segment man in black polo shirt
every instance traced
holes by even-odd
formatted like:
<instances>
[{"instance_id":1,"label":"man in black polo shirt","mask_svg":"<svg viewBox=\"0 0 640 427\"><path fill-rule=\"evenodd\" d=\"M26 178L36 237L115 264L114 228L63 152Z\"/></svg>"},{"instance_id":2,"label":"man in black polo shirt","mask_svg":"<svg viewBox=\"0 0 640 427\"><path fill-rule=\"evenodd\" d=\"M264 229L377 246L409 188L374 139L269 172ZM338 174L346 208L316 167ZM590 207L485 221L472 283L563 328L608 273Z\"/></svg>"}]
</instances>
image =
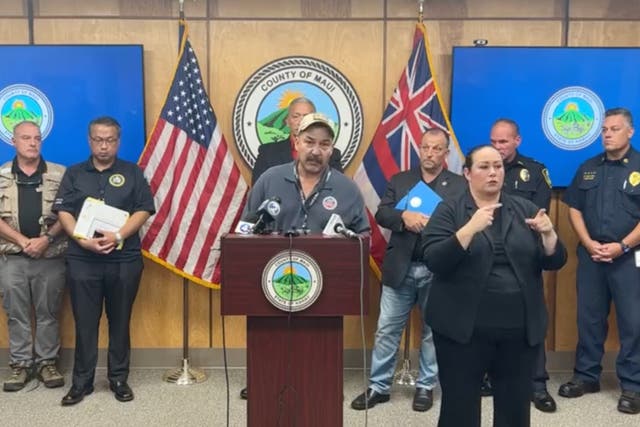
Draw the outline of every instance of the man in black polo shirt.
<instances>
[{"instance_id":1,"label":"man in black polo shirt","mask_svg":"<svg viewBox=\"0 0 640 427\"><path fill-rule=\"evenodd\" d=\"M64 173L64 166L44 161L41 155L42 140L39 125L30 121L24 121L14 126L12 142L16 150L15 159L0 166L0 278L0 293L8 319L10 372L3 385L3 391L17 391L23 388L36 371L38 378L49 388L62 386L65 380L55 367L60 344L58 315L65 283L65 273L64 260L61 255L66 247L66 239L57 218L51 211L54 197ZM34 322L32 329L32 309Z\"/></svg>"},{"instance_id":2,"label":"man in black polo shirt","mask_svg":"<svg viewBox=\"0 0 640 427\"><path fill-rule=\"evenodd\" d=\"M57 212L66 233L72 237L67 254L68 277L76 334L75 358L72 387L62 400L62 405L72 405L81 401L85 395L92 393L98 350L98 332L103 300L109 324L108 378L116 399L123 402L132 400L135 396L127 383L129 368L130 344L129 326L131 311L137 292L143 268L138 230L155 211L153 197L141 170L136 164L117 158L121 131L119 123L111 117L101 117L92 121L89 126L89 144L92 154L88 160L70 167L65 174L56 197L53 210ZM125 224L116 232L101 230L91 238L74 238L76 221L85 201L89 197L101 200L107 205L127 211L130 215Z\"/></svg>"}]
</instances>

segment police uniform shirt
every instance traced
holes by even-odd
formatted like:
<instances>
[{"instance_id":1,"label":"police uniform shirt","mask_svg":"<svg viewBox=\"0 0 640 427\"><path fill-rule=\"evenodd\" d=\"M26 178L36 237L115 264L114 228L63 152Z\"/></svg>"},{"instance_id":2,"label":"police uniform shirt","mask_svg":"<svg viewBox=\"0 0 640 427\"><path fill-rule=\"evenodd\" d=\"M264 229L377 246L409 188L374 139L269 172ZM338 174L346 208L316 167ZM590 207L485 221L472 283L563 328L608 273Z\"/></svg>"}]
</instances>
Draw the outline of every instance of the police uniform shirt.
<instances>
[{"instance_id":1,"label":"police uniform shirt","mask_svg":"<svg viewBox=\"0 0 640 427\"><path fill-rule=\"evenodd\" d=\"M569 206L580 211L591 239L604 243L618 242L631 232L640 220L640 154L631 147L622 160L607 160L605 154L601 154L585 161L579 168L564 195L563 201Z\"/></svg>"},{"instance_id":2,"label":"police uniform shirt","mask_svg":"<svg viewBox=\"0 0 640 427\"><path fill-rule=\"evenodd\" d=\"M29 238L39 237L41 233L41 228L39 221L42 214L42 174L46 172L46 163L41 157L39 164L35 173L28 177L19 167L15 157L12 166L12 172L15 177L18 190L18 217L20 233Z\"/></svg>"},{"instance_id":3,"label":"police uniform shirt","mask_svg":"<svg viewBox=\"0 0 640 427\"><path fill-rule=\"evenodd\" d=\"M531 158L524 156L517 152L513 161L509 163L505 163L504 191L510 194L519 196L531 201L541 208L549 210L551 195L551 183L547 168L541 163Z\"/></svg>"},{"instance_id":4,"label":"police uniform shirt","mask_svg":"<svg viewBox=\"0 0 640 427\"><path fill-rule=\"evenodd\" d=\"M280 198L281 210L275 220L274 231L285 232L291 229L306 230L312 233L321 233L333 213L340 215L346 227L358 233L370 230L364 206L363 198L358 188L353 181L334 169L328 168L311 194L305 198L300 188L295 167L296 161L268 169L257 181L251 192L243 214L243 219L249 218L264 200L276 196Z\"/></svg>"},{"instance_id":5,"label":"police uniform shirt","mask_svg":"<svg viewBox=\"0 0 640 427\"><path fill-rule=\"evenodd\" d=\"M54 212L63 211L68 212L77 218L86 198L90 197L102 200L108 205L124 210L132 214L139 211L148 211L151 215L155 213L154 201L148 184L140 168L136 164L120 159L116 159L111 167L99 172L94 166L90 157L87 161L72 166L67 169L61 183L52 209ZM108 262L116 262L133 259L140 256L140 240L137 232L125 239L121 250L114 250L106 255L96 254L81 247L74 239L70 239L67 256L71 258L92 259Z\"/></svg>"}]
</instances>

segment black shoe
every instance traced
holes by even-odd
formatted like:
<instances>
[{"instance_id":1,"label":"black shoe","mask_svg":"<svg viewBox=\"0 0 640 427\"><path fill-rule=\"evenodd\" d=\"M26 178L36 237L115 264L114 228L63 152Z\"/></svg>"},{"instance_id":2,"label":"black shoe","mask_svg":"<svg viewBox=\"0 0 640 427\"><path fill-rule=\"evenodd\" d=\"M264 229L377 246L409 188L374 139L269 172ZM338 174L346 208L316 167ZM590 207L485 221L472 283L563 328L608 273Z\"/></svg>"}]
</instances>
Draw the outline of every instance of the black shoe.
<instances>
[{"instance_id":1,"label":"black shoe","mask_svg":"<svg viewBox=\"0 0 640 427\"><path fill-rule=\"evenodd\" d=\"M246 387L241 390L240 395L241 399L247 400L248 396L247 389Z\"/></svg>"},{"instance_id":2,"label":"black shoe","mask_svg":"<svg viewBox=\"0 0 640 427\"><path fill-rule=\"evenodd\" d=\"M551 413L556 411L557 407L555 401L546 389L545 390L539 391L534 392L532 396L532 401L534 404L535 408L543 412Z\"/></svg>"},{"instance_id":3,"label":"black shoe","mask_svg":"<svg viewBox=\"0 0 640 427\"><path fill-rule=\"evenodd\" d=\"M84 388L74 385L73 384L71 388L66 395L62 398L61 403L62 406L69 406L74 405L82 401L84 397L91 394L94 390L93 384Z\"/></svg>"},{"instance_id":4,"label":"black shoe","mask_svg":"<svg viewBox=\"0 0 640 427\"><path fill-rule=\"evenodd\" d=\"M114 395L117 400L121 402L126 402L130 401L134 399L134 395L132 390L126 382L122 381L117 381L113 382L110 382L110 390L114 392Z\"/></svg>"},{"instance_id":5,"label":"black shoe","mask_svg":"<svg viewBox=\"0 0 640 427\"><path fill-rule=\"evenodd\" d=\"M619 399L617 408L619 412L630 414L636 414L640 413L640 392L636 392L623 390L621 395Z\"/></svg>"},{"instance_id":6,"label":"black shoe","mask_svg":"<svg viewBox=\"0 0 640 427\"><path fill-rule=\"evenodd\" d=\"M423 412L428 411L433 405L433 391L425 388L416 388L413 400L412 407L413 411Z\"/></svg>"},{"instance_id":7,"label":"black shoe","mask_svg":"<svg viewBox=\"0 0 640 427\"><path fill-rule=\"evenodd\" d=\"M559 389L558 394L563 397L572 398L579 397L587 393L595 393L600 391L600 384L597 382L590 382L574 379L561 385Z\"/></svg>"},{"instance_id":8,"label":"black shoe","mask_svg":"<svg viewBox=\"0 0 640 427\"><path fill-rule=\"evenodd\" d=\"M391 399L389 394L381 394L370 388L368 388L366 393L367 394L363 393L354 399L351 404L351 407L356 410L363 410L366 408L371 409L377 404L387 402Z\"/></svg>"},{"instance_id":9,"label":"black shoe","mask_svg":"<svg viewBox=\"0 0 640 427\"><path fill-rule=\"evenodd\" d=\"M492 396L492 388L490 380L488 376L489 375L485 375L482 381L481 386L480 393L482 397Z\"/></svg>"}]
</instances>

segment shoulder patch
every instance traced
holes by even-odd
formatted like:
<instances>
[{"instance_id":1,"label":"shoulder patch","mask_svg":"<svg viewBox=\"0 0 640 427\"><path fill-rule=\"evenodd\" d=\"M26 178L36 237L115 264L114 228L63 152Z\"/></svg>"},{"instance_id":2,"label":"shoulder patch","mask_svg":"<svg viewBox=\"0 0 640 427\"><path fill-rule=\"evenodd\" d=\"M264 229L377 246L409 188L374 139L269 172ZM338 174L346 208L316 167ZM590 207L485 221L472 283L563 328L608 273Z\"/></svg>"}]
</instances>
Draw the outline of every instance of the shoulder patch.
<instances>
[{"instance_id":1,"label":"shoulder patch","mask_svg":"<svg viewBox=\"0 0 640 427\"><path fill-rule=\"evenodd\" d=\"M545 169L542 169L542 175L549 188L552 188L552 184L549 173L547 168L543 168Z\"/></svg>"}]
</instances>

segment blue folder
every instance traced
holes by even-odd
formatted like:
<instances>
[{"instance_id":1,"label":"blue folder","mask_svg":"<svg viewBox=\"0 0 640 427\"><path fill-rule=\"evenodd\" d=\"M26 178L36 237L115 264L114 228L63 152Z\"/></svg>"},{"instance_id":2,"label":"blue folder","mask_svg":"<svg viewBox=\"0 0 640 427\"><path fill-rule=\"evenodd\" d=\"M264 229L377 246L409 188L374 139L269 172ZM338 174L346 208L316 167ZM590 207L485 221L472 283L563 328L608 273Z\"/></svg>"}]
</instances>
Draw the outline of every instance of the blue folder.
<instances>
[{"instance_id":1,"label":"blue folder","mask_svg":"<svg viewBox=\"0 0 640 427\"><path fill-rule=\"evenodd\" d=\"M423 181L420 181L396 204L395 208L401 210L415 211L430 216L442 198L427 185Z\"/></svg>"}]
</instances>

